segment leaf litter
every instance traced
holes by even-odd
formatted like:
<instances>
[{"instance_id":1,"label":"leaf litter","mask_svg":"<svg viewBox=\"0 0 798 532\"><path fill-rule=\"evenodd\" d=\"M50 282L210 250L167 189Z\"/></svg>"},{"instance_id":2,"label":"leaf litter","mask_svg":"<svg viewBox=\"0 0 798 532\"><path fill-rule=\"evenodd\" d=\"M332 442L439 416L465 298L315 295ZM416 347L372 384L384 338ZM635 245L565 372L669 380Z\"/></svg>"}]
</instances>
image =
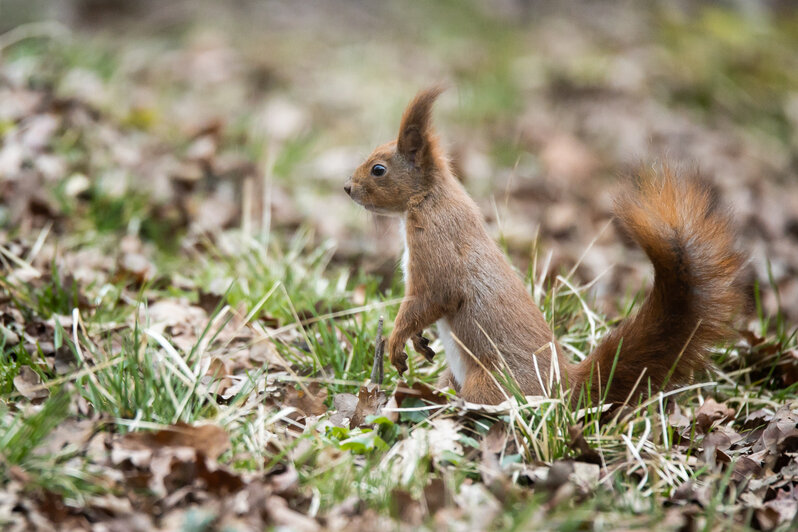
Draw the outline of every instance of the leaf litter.
<instances>
[{"instance_id":1,"label":"leaf litter","mask_svg":"<svg viewBox=\"0 0 798 532\"><path fill-rule=\"evenodd\" d=\"M789 156L769 156L783 148L725 126L715 127L659 101L641 99L635 89L586 80L566 49L540 92L527 88L529 107L509 121L495 108L488 138L473 134L453 150L468 185L505 199L504 212L483 204L493 234L501 236L516 264L525 265L534 234L556 254L544 276L577 262L591 233L607 219L607 177L628 165L629 137L656 139L641 151L673 150L674 156L697 157L709 172L731 176L722 193L738 199L745 242L761 242L773 264L761 265L763 317L741 331L741 342L718 356L717 387L691 389L643 408L572 413L556 398L514 398L497 406L471 405L430 386L441 363L418 360L410 381L367 379L377 314L395 311L375 303L368 277L353 280L326 267L353 264L385 278L380 289L388 291L394 266L386 221L368 227L333 190L358 150L309 135L315 121L332 129L342 120L318 111L336 109L351 123L352 103L310 88L295 95L278 87L305 85L307 71L277 54L271 60L245 51L223 34L198 32L165 54L118 48L119 71L110 79L54 53L0 59L0 179L2 235L0 316L3 352L0 451L0 521L4 529L172 530L199 523L205 529L373 530L379 527L477 529L513 527L516 517L552 529L579 519L599 527L653 526L644 516L652 511L667 529L744 527L789 530L798 515L798 405L795 401L798 361L794 333L782 321L796 318L794 184L789 183ZM644 269L614 238L600 238L574 275L585 285L613 262L623 263L597 285L609 309ZM378 84L365 86L358 108L405 97L418 85L415 80L394 94ZM563 311L567 339L579 347L596 339L581 334L582 321ZM351 64L351 75L327 77L346 87L365 84ZM252 102L253 83L270 86L262 109ZM512 58L511 71L547 60L536 56ZM639 68L640 58L623 56L616 68ZM318 318L354 307L368 307L343 318ZM540 32L541 46L550 47L562 37ZM527 148L505 146L510 130ZM438 345L418 339L429 360ZM335 238L339 247L325 253L320 241ZM322 177L310 187L303 177L316 171ZM245 118L253 113L263 123L248 125ZM453 125L473 133L472 124Z\"/></svg>"}]
</instances>

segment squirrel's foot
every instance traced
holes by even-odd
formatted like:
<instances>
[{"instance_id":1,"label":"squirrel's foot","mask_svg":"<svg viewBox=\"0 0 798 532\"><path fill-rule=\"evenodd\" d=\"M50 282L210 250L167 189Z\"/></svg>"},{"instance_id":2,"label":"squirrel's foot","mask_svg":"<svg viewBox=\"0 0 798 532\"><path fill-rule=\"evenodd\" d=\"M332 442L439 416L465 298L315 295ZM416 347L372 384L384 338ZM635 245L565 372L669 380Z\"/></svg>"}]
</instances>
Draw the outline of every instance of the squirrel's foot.
<instances>
[{"instance_id":1,"label":"squirrel's foot","mask_svg":"<svg viewBox=\"0 0 798 532\"><path fill-rule=\"evenodd\" d=\"M436 384L436 387L442 390L447 390L445 389L451 388L458 392L460 391L460 386L457 382L450 368L446 367L439 377Z\"/></svg>"},{"instance_id":2,"label":"squirrel's foot","mask_svg":"<svg viewBox=\"0 0 798 532\"><path fill-rule=\"evenodd\" d=\"M417 332L412 338L414 349L417 352L423 355L428 362L432 362L436 354L434 350L429 347L429 340L423 336L422 332Z\"/></svg>"},{"instance_id":3,"label":"squirrel's foot","mask_svg":"<svg viewBox=\"0 0 798 532\"><path fill-rule=\"evenodd\" d=\"M389 356L391 364L396 368L401 376L408 369L407 362L407 355L404 350L404 342L398 343L393 335L389 338Z\"/></svg>"}]
</instances>

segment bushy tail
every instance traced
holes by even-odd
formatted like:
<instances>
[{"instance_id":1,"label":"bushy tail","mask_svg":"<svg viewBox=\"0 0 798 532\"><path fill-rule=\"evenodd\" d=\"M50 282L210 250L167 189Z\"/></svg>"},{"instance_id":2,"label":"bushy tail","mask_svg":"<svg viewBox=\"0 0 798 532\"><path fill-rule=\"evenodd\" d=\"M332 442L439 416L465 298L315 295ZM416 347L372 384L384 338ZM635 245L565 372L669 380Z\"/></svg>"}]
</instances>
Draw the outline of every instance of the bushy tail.
<instances>
[{"instance_id":1,"label":"bushy tail","mask_svg":"<svg viewBox=\"0 0 798 532\"><path fill-rule=\"evenodd\" d=\"M746 254L737 250L729 214L720 207L714 192L694 177L681 177L666 168L659 172L650 170L641 175L637 187L616 198L615 213L621 226L643 249L653 264L655 273L654 286L637 313L611 332L588 358L568 371L576 400L582 391L590 391L591 402L596 403L606 395L607 402L622 402L631 396L631 401L667 386L690 382L694 371L706 368L708 347L731 336L730 322L751 298ZM607 389L617 352L617 362Z\"/></svg>"}]
</instances>

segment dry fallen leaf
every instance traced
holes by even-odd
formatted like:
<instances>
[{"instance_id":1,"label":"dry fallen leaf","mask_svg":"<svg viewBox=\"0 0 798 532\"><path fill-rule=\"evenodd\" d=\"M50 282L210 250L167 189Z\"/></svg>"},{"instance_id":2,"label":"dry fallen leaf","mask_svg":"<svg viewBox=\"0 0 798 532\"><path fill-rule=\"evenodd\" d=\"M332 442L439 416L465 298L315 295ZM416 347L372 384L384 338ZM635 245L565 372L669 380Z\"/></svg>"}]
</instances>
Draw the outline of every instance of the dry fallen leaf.
<instances>
[{"instance_id":1,"label":"dry fallen leaf","mask_svg":"<svg viewBox=\"0 0 798 532\"><path fill-rule=\"evenodd\" d=\"M333 407L335 411L330 417L330 422L336 426L349 426L349 422L354 414L358 404L358 397L353 394L345 393L339 393L333 399Z\"/></svg>"},{"instance_id":2,"label":"dry fallen leaf","mask_svg":"<svg viewBox=\"0 0 798 532\"><path fill-rule=\"evenodd\" d=\"M583 495L590 493L598 483L601 470L599 465L597 464L575 461L573 464L574 471L569 478L575 485Z\"/></svg>"},{"instance_id":3,"label":"dry fallen leaf","mask_svg":"<svg viewBox=\"0 0 798 532\"><path fill-rule=\"evenodd\" d=\"M224 397L229 388L234 384L230 376L230 371L227 366L221 358L213 357L202 381L208 388L212 392Z\"/></svg>"},{"instance_id":4,"label":"dry fallen leaf","mask_svg":"<svg viewBox=\"0 0 798 532\"><path fill-rule=\"evenodd\" d=\"M737 484L749 481L749 479L757 477L761 473L762 468L758 462L747 456L742 456L737 459L734 465L732 473L732 478Z\"/></svg>"},{"instance_id":5,"label":"dry fallen leaf","mask_svg":"<svg viewBox=\"0 0 798 532\"><path fill-rule=\"evenodd\" d=\"M17 376L13 377L13 382L19 393L29 400L36 402L41 401L49 395L49 390L40 388L42 383L41 378L34 370L27 366L22 366Z\"/></svg>"},{"instance_id":6,"label":"dry fallen leaf","mask_svg":"<svg viewBox=\"0 0 798 532\"><path fill-rule=\"evenodd\" d=\"M776 494L775 498L764 503L763 507L755 511L757 520L762 530L771 530L782 524L793 521L798 513L798 489L792 486L787 490L779 490Z\"/></svg>"},{"instance_id":7,"label":"dry fallen leaf","mask_svg":"<svg viewBox=\"0 0 798 532\"><path fill-rule=\"evenodd\" d=\"M115 448L130 451L152 451L169 447L187 447L200 452L212 460L215 460L231 446L228 434L221 428L211 424L193 426L181 422L167 428L153 432L136 432L128 433L116 444Z\"/></svg>"},{"instance_id":8,"label":"dry fallen leaf","mask_svg":"<svg viewBox=\"0 0 798 532\"><path fill-rule=\"evenodd\" d=\"M735 411L723 403L717 403L713 398L707 398L696 413L696 419L698 428L704 433L708 433L710 429L715 422L722 422L734 417Z\"/></svg>"},{"instance_id":9,"label":"dry fallen leaf","mask_svg":"<svg viewBox=\"0 0 798 532\"><path fill-rule=\"evenodd\" d=\"M501 421L498 421L493 423L483 439L482 448L484 452L499 454L506 448L508 438L507 433L507 427L505 423Z\"/></svg>"},{"instance_id":10,"label":"dry fallen leaf","mask_svg":"<svg viewBox=\"0 0 798 532\"><path fill-rule=\"evenodd\" d=\"M481 445L481 450L480 473L485 484L490 487L491 491L496 494L505 490L506 479L500 464L498 455L503 452L507 443L507 431L505 423L501 421L498 421L493 423L483 439Z\"/></svg>"},{"instance_id":11,"label":"dry fallen leaf","mask_svg":"<svg viewBox=\"0 0 798 532\"><path fill-rule=\"evenodd\" d=\"M428 385L418 380L410 387L405 381L401 380L397 384L396 390L394 396L397 404L401 407L403 401L409 397L414 397L433 404L444 404L448 402L447 398Z\"/></svg>"},{"instance_id":12,"label":"dry fallen leaf","mask_svg":"<svg viewBox=\"0 0 798 532\"><path fill-rule=\"evenodd\" d=\"M287 406L294 406L298 411L298 416L293 416L299 418L324 414L327 410L325 403L327 397L328 391L317 382L314 382L307 385L306 389L299 389L289 386L285 388L285 393L284 404Z\"/></svg>"},{"instance_id":13,"label":"dry fallen leaf","mask_svg":"<svg viewBox=\"0 0 798 532\"><path fill-rule=\"evenodd\" d=\"M680 429L682 429L690 426L691 422L690 418L689 418L683 414L677 402L673 402L669 404L670 412L668 416L668 423L673 427Z\"/></svg>"},{"instance_id":14,"label":"dry fallen leaf","mask_svg":"<svg viewBox=\"0 0 798 532\"><path fill-rule=\"evenodd\" d=\"M350 421L350 428L354 428L364 424L368 416L377 414L387 401L385 393L380 390L379 385L375 384L370 384L360 388L358 395L358 401L354 412Z\"/></svg>"},{"instance_id":15,"label":"dry fallen leaf","mask_svg":"<svg viewBox=\"0 0 798 532\"><path fill-rule=\"evenodd\" d=\"M423 511L420 503L406 490L398 488L394 488L391 492L390 497L392 507L390 511L402 522L416 527L420 525L423 519Z\"/></svg>"},{"instance_id":16,"label":"dry fallen leaf","mask_svg":"<svg viewBox=\"0 0 798 532\"><path fill-rule=\"evenodd\" d=\"M764 426L773 418L774 412L771 410L762 408L755 410L749 413L745 418L743 428L750 430Z\"/></svg>"},{"instance_id":17,"label":"dry fallen leaf","mask_svg":"<svg viewBox=\"0 0 798 532\"><path fill-rule=\"evenodd\" d=\"M425 505L428 513L434 516L437 512L446 507L449 502L447 493L446 484L442 478L436 478L431 479L429 483L424 488L423 492Z\"/></svg>"}]
</instances>

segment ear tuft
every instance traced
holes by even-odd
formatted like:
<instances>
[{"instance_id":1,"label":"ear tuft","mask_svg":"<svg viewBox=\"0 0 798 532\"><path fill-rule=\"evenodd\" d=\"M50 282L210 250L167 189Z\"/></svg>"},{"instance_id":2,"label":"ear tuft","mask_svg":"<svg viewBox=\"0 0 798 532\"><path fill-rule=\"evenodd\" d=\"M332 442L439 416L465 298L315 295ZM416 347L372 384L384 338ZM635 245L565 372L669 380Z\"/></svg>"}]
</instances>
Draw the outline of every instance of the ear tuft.
<instances>
[{"instance_id":1,"label":"ear tuft","mask_svg":"<svg viewBox=\"0 0 798 532\"><path fill-rule=\"evenodd\" d=\"M431 110L436 99L445 89L439 85L420 91L406 109L401 122L397 143L397 150L403 155L415 166L422 166L430 161L435 141L431 123Z\"/></svg>"}]
</instances>

